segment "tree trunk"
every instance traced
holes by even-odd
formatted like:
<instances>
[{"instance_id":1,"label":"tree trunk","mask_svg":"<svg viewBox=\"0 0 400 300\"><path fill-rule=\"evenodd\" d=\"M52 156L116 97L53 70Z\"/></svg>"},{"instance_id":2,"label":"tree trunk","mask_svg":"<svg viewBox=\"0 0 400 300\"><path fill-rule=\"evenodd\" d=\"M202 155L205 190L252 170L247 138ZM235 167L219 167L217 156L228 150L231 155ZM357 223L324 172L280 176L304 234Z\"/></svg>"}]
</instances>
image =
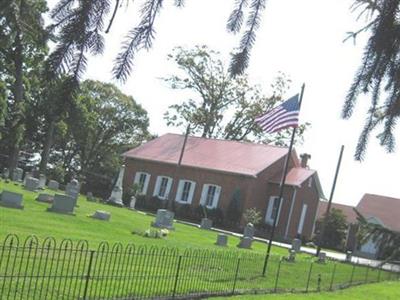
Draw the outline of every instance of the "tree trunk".
<instances>
[{"instance_id":1,"label":"tree trunk","mask_svg":"<svg viewBox=\"0 0 400 300\"><path fill-rule=\"evenodd\" d=\"M47 165L51 148L52 144L53 144L53 140L55 125L55 121L51 119L49 126L47 130L46 137L41 155L41 159L39 167L39 172L43 174L46 174Z\"/></svg>"},{"instance_id":2,"label":"tree trunk","mask_svg":"<svg viewBox=\"0 0 400 300\"><path fill-rule=\"evenodd\" d=\"M23 124L21 121L23 117L23 53L23 49L21 37L21 32L18 26L17 27L15 41L14 65L15 67L15 79L13 92L14 96L14 118L13 122L14 126L12 126L13 131L12 146L10 156L9 166L10 176L12 178L14 170L18 164L19 153L20 149L20 145L23 134Z\"/></svg>"}]
</instances>

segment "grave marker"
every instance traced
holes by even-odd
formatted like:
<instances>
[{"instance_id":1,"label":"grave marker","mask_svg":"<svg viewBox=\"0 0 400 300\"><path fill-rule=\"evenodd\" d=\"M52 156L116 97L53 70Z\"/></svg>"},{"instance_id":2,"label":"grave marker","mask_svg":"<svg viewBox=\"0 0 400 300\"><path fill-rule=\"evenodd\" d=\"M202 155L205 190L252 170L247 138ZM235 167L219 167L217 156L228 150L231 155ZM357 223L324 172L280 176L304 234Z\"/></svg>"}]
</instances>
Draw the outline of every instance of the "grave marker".
<instances>
[{"instance_id":1,"label":"grave marker","mask_svg":"<svg viewBox=\"0 0 400 300\"><path fill-rule=\"evenodd\" d=\"M210 230L212 227L212 220L207 218L202 218L201 221L200 228L203 229Z\"/></svg>"},{"instance_id":2,"label":"grave marker","mask_svg":"<svg viewBox=\"0 0 400 300\"><path fill-rule=\"evenodd\" d=\"M37 178L31 177L27 177L25 181L25 189L29 190L30 191L37 191L37 190L39 186L39 180Z\"/></svg>"},{"instance_id":3,"label":"grave marker","mask_svg":"<svg viewBox=\"0 0 400 300\"><path fill-rule=\"evenodd\" d=\"M1 198L0 205L6 207L21 209L23 209L22 201L23 199L23 195L19 193L11 192L12 191L3 190L3 191L1 194Z\"/></svg>"},{"instance_id":4,"label":"grave marker","mask_svg":"<svg viewBox=\"0 0 400 300\"><path fill-rule=\"evenodd\" d=\"M111 216L111 213L104 211L98 210L92 215L91 216L91 217L97 219L106 221L110 221L109 220Z\"/></svg>"},{"instance_id":5,"label":"grave marker","mask_svg":"<svg viewBox=\"0 0 400 300\"><path fill-rule=\"evenodd\" d=\"M59 190L59 184L58 182L54 180L50 180L48 184L48 188L55 191Z\"/></svg>"},{"instance_id":6,"label":"grave marker","mask_svg":"<svg viewBox=\"0 0 400 300\"><path fill-rule=\"evenodd\" d=\"M173 224L174 217L174 213L168 210L164 209L159 209L158 208L155 222L152 222L152 226L160 228L165 228L171 230L173 230L174 229Z\"/></svg>"},{"instance_id":7,"label":"grave marker","mask_svg":"<svg viewBox=\"0 0 400 300\"><path fill-rule=\"evenodd\" d=\"M117 180L114 187L113 188L110 196L108 200L107 201L109 204L122 207L123 205L122 199L123 191L122 184L124 173L125 167L123 164L120 169Z\"/></svg>"},{"instance_id":8,"label":"grave marker","mask_svg":"<svg viewBox=\"0 0 400 300\"><path fill-rule=\"evenodd\" d=\"M74 214L74 210L76 203L76 199L75 199L70 196L66 195L56 194L54 197L53 202L51 207L47 209L48 211L53 212L68 214Z\"/></svg>"},{"instance_id":9,"label":"grave marker","mask_svg":"<svg viewBox=\"0 0 400 300\"><path fill-rule=\"evenodd\" d=\"M215 244L218 246L221 246L226 247L227 245L228 240L228 236L224 234L218 234L217 236L217 240Z\"/></svg>"}]
</instances>

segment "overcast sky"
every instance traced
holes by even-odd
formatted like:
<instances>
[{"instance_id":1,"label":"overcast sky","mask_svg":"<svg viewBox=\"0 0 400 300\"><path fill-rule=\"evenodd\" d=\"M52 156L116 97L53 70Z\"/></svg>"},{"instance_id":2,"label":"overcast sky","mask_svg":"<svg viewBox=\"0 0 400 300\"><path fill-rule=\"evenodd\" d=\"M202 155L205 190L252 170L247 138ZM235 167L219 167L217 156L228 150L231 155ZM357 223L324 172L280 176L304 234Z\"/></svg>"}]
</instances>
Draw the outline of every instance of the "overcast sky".
<instances>
[{"instance_id":1,"label":"overcast sky","mask_svg":"<svg viewBox=\"0 0 400 300\"><path fill-rule=\"evenodd\" d=\"M363 125L369 98L361 97L355 114L351 120L341 120L340 113L344 99L360 60L367 35L360 37L355 45L352 41L343 43L347 31L356 31L362 24L362 20L356 23L357 14L350 11L352 0L269 0L251 57L250 66L248 70L252 83L262 85L267 96L270 84L280 71L286 73L292 80L291 90L286 94L287 98L299 91L302 83L307 84L300 116L301 122L309 122L313 125L306 134L304 144L296 147L298 153L306 152L311 154L310 167L317 170L326 196L329 197L340 147L345 144L345 152L333 202L356 205L364 193L373 193L396 197L400 197L398 186L399 153L388 154L380 147L375 139L371 138L365 162L354 162L353 156L356 142ZM122 40L128 30L138 22L137 10L143 1L137 0L126 9L120 10L111 31L106 37L106 50L103 57L90 58L86 78L116 83L125 93L133 96L149 113L151 132L160 135L169 132L181 133L177 129L166 126L163 115L169 105L187 100L188 94L170 90L160 78L176 73L177 69L172 61L167 61L167 55L176 46L206 45L220 52L225 60L229 62L229 53L238 43L240 37L226 33L226 22L235 0L187 0L185 8L181 9L170 6L167 2L156 21L156 38L152 49L148 52L142 51L136 58L133 72L127 83L120 85L112 80L111 73L113 60L118 52Z\"/></svg>"}]
</instances>

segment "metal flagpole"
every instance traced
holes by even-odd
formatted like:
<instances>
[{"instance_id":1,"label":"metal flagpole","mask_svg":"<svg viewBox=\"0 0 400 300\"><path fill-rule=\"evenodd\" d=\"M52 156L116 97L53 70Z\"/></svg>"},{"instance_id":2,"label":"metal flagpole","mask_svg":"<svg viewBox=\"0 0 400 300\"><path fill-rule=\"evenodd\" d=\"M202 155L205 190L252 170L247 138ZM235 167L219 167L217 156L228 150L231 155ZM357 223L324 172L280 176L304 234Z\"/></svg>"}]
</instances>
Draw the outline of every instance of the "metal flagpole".
<instances>
[{"instance_id":1,"label":"metal flagpole","mask_svg":"<svg viewBox=\"0 0 400 300\"><path fill-rule=\"evenodd\" d=\"M284 188L289 162L290 157L292 150L294 139L296 132L296 127L293 128L293 129L290 143L287 156L286 156L284 164L284 169L281 180L280 185L280 187L278 199L279 203L278 208L280 207L282 197L283 197ZM267 268L274 235L277 223L278 216L278 212L274 219L271 232L270 238L268 244L267 252L265 257L263 269L262 276L266 276L265 275ZM304 92L305 84L303 84L301 88L301 90L299 102L299 111L300 109Z\"/></svg>"},{"instance_id":2,"label":"metal flagpole","mask_svg":"<svg viewBox=\"0 0 400 300\"><path fill-rule=\"evenodd\" d=\"M339 157L337 165L334 179L329 199L323 223L321 229L320 233L318 236L318 243L317 247L316 256L319 256L321 249L323 237L325 230L327 220L330 212L332 200L336 185L338 175L341 163L343 153L344 149L344 145L342 145L341 148Z\"/></svg>"},{"instance_id":3,"label":"metal flagpole","mask_svg":"<svg viewBox=\"0 0 400 300\"><path fill-rule=\"evenodd\" d=\"M168 209L171 210L173 209L173 205L172 205L174 200L171 200L170 198L170 194L173 190L178 172L181 165L188 137L190 130L190 124L188 124L184 138L183 144L181 150L177 165L175 171L173 175L171 187L168 194Z\"/></svg>"}]
</instances>

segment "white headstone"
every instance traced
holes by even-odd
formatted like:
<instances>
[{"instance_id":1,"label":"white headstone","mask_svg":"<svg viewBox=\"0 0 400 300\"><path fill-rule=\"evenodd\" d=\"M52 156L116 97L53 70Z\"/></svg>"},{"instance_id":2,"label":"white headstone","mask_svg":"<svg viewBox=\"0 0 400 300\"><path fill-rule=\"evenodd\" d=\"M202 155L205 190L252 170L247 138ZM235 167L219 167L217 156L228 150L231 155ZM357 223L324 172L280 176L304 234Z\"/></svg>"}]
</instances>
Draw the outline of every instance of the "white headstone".
<instances>
[{"instance_id":1,"label":"white headstone","mask_svg":"<svg viewBox=\"0 0 400 300\"><path fill-rule=\"evenodd\" d=\"M7 207L22 209L23 209L22 201L23 199L23 195L19 193L11 192L12 191L3 190L1 194L1 198L0 205Z\"/></svg>"},{"instance_id":2,"label":"white headstone","mask_svg":"<svg viewBox=\"0 0 400 300\"><path fill-rule=\"evenodd\" d=\"M75 201L76 201L79 195L80 188L79 183L76 179L72 179L70 183L67 184L65 191L66 194L71 197L75 199Z\"/></svg>"},{"instance_id":3,"label":"white headstone","mask_svg":"<svg viewBox=\"0 0 400 300\"><path fill-rule=\"evenodd\" d=\"M302 243L300 239L293 239L292 244L292 245L291 249L297 252L299 252L301 248L301 245Z\"/></svg>"},{"instance_id":4,"label":"white headstone","mask_svg":"<svg viewBox=\"0 0 400 300\"><path fill-rule=\"evenodd\" d=\"M136 201L136 197L134 196L132 196L130 200L130 207L131 209L135 209Z\"/></svg>"},{"instance_id":5,"label":"white headstone","mask_svg":"<svg viewBox=\"0 0 400 300\"><path fill-rule=\"evenodd\" d=\"M40 174L39 177L39 189L44 189L46 185L46 176L44 174Z\"/></svg>"},{"instance_id":6,"label":"white headstone","mask_svg":"<svg viewBox=\"0 0 400 300\"><path fill-rule=\"evenodd\" d=\"M25 189L29 190L30 191L37 191L37 190L39 186L39 180L37 178L31 177L27 177L25 181Z\"/></svg>"},{"instance_id":7,"label":"white headstone","mask_svg":"<svg viewBox=\"0 0 400 300\"><path fill-rule=\"evenodd\" d=\"M28 178L32 177L32 173L30 172L26 172L24 178L24 179L23 183L25 187L26 183L27 178Z\"/></svg>"},{"instance_id":8,"label":"white headstone","mask_svg":"<svg viewBox=\"0 0 400 300\"><path fill-rule=\"evenodd\" d=\"M57 191L59 188L59 184L58 182L54 180L50 180L48 184L48 187L49 189Z\"/></svg>"},{"instance_id":9,"label":"white headstone","mask_svg":"<svg viewBox=\"0 0 400 300\"><path fill-rule=\"evenodd\" d=\"M228 238L228 236L224 234L218 234L217 237L216 245L219 246L227 246Z\"/></svg>"},{"instance_id":10,"label":"white headstone","mask_svg":"<svg viewBox=\"0 0 400 300\"><path fill-rule=\"evenodd\" d=\"M159 209L158 208L155 222L152 223L152 226L160 228L174 229L173 224L174 217L174 213L168 210L164 209Z\"/></svg>"},{"instance_id":11,"label":"white headstone","mask_svg":"<svg viewBox=\"0 0 400 300\"><path fill-rule=\"evenodd\" d=\"M52 205L48 210L49 211L68 214L73 214L76 203L76 199L73 198L67 195L56 194L54 197Z\"/></svg>"},{"instance_id":12,"label":"white headstone","mask_svg":"<svg viewBox=\"0 0 400 300\"><path fill-rule=\"evenodd\" d=\"M206 229L208 230L212 228L212 220L207 218L202 218L201 221L200 228L202 229Z\"/></svg>"},{"instance_id":13,"label":"white headstone","mask_svg":"<svg viewBox=\"0 0 400 300\"><path fill-rule=\"evenodd\" d=\"M110 204L118 206L123 206L122 197L123 193L123 189L122 184L124 173L125 167L123 164L120 169L117 180L114 187L113 188L110 196L108 200L106 201Z\"/></svg>"},{"instance_id":14,"label":"white headstone","mask_svg":"<svg viewBox=\"0 0 400 300\"><path fill-rule=\"evenodd\" d=\"M243 237L251 238L252 239L254 235L255 229L253 224L251 223L249 223L245 226L244 231Z\"/></svg>"},{"instance_id":15,"label":"white headstone","mask_svg":"<svg viewBox=\"0 0 400 300\"><path fill-rule=\"evenodd\" d=\"M96 219L108 221L110 219L111 215L110 213L105 211L97 210L91 217Z\"/></svg>"}]
</instances>

